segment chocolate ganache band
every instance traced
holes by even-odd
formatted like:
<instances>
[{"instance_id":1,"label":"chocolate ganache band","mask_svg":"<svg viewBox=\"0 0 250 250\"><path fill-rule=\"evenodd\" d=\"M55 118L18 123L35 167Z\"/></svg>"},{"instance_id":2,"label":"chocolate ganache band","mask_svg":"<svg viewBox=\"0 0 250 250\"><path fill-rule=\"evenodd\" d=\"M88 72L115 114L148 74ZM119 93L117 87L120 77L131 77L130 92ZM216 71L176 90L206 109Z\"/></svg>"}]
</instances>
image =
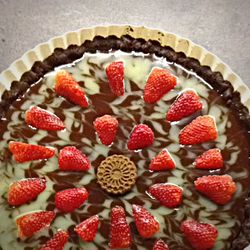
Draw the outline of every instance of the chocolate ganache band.
<instances>
[{"instance_id":1,"label":"chocolate ganache band","mask_svg":"<svg viewBox=\"0 0 250 250\"><path fill-rule=\"evenodd\" d=\"M112 36L105 38L98 36L93 39L93 41L85 41L81 46L73 45L70 46L66 49L55 49L54 53L42 62L36 62L33 66L31 70L23 74L20 81L16 81L11 84L11 90L3 92L2 100L0 104L0 117L4 117L6 111L11 104L19 97L24 94L29 87L36 82L46 74L58 66L70 63L82 57L85 52L93 53L100 52L107 52L119 50L126 52L142 52L146 54L154 54L160 57L164 57L169 61L181 65L188 70L192 70L212 86L223 98L226 104L230 109L234 110L238 117L243 123L248 131L250 130L250 118L248 110L240 101L240 94L234 91L230 82L224 80L220 72L214 72L207 66L201 66L198 60L186 57L184 53L176 52L170 47L162 47L158 41L146 41L143 39L136 39L126 35L119 38ZM246 198L245 206L241 208L245 218L244 218L239 235L235 237L235 238L230 249L236 249L240 250L247 246L250 241L250 198Z\"/></svg>"}]
</instances>

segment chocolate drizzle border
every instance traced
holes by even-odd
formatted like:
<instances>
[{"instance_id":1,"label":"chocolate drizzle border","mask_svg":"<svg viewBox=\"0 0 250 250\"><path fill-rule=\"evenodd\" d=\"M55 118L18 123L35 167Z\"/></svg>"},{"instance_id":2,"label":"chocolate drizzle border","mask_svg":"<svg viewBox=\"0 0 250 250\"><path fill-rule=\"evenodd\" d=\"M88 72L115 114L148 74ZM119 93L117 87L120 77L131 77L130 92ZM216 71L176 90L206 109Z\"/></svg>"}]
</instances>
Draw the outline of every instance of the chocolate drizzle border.
<instances>
[{"instance_id":1,"label":"chocolate drizzle border","mask_svg":"<svg viewBox=\"0 0 250 250\"><path fill-rule=\"evenodd\" d=\"M4 117L5 113L14 101L25 93L29 87L40 79L47 73L56 67L65 64L71 63L77 59L81 58L85 52L94 53L98 51L107 53L111 50L120 50L126 52L130 52L132 51L153 54L160 57L165 57L168 61L179 64L188 70L192 70L203 79L209 83L223 98L228 108L235 110L238 117L246 127L250 134L250 115L247 108L241 103L240 93L234 90L232 85L229 81L225 81L221 73L219 72L213 72L209 66L202 66L198 60L193 58L188 57L182 52L175 52L170 46L161 46L160 41L150 40L147 41L140 38L134 38L128 35L125 35L120 38L112 35L105 38L100 36L94 37L93 41L87 40L81 45L71 45L66 49L56 48L53 54L46 58L43 62L39 61L35 62L30 70L24 73L21 77L20 81L12 81L10 90L5 90L2 96L2 100L0 103L0 118ZM241 226L241 230L239 234L232 243L231 248L233 250L243 250L250 242L250 191L243 209L244 209L245 219Z\"/></svg>"}]
</instances>

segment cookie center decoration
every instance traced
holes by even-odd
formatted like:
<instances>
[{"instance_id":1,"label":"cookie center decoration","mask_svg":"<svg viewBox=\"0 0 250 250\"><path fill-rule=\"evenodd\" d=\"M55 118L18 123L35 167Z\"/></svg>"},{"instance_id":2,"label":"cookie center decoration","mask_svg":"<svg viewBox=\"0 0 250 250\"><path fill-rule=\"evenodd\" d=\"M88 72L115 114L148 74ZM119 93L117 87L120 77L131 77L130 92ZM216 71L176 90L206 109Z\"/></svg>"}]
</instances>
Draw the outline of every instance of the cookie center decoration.
<instances>
[{"instance_id":1,"label":"cookie center decoration","mask_svg":"<svg viewBox=\"0 0 250 250\"><path fill-rule=\"evenodd\" d=\"M108 157L103 161L102 161L98 168L97 173L97 178L98 182L100 185L106 192L114 194L122 194L132 189L136 181L137 175L137 169L134 163L128 158L122 155L113 155Z\"/></svg>"}]
</instances>

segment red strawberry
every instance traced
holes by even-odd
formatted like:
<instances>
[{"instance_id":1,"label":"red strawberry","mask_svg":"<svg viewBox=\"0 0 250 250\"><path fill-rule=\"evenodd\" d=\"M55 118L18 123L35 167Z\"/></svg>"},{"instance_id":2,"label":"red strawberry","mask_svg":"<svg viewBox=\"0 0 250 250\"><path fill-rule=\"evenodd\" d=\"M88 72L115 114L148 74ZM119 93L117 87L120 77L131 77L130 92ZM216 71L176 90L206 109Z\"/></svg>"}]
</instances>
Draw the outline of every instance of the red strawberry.
<instances>
[{"instance_id":1,"label":"red strawberry","mask_svg":"<svg viewBox=\"0 0 250 250\"><path fill-rule=\"evenodd\" d=\"M199 178L194 182L195 184L195 188L200 192L216 203L220 205L224 205L229 202L232 198L233 194L235 193L237 188L236 185L231 176L227 175L218 176L216 175L212 175L208 176L204 176Z\"/></svg>"},{"instance_id":2,"label":"red strawberry","mask_svg":"<svg viewBox=\"0 0 250 250\"><path fill-rule=\"evenodd\" d=\"M56 214L52 211L38 211L36 212L32 212L21 216L16 219L16 223L18 228L18 236L22 239L27 238L25 237L30 237L34 234L43 229L48 228L55 217Z\"/></svg>"},{"instance_id":3,"label":"red strawberry","mask_svg":"<svg viewBox=\"0 0 250 250\"><path fill-rule=\"evenodd\" d=\"M47 159L53 157L55 154L55 150L51 148L37 145L29 144L18 142L11 141L10 143L9 141L9 149L13 155L15 160L15 161L20 163L30 161L43 159Z\"/></svg>"},{"instance_id":4,"label":"red strawberry","mask_svg":"<svg viewBox=\"0 0 250 250\"><path fill-rule=\"evenodd\" d=\"M140 235L144 238L151 238L154 234L158 232L160 228L158 221L150 214L151 213L141 206L137 205L132 205L133 211L134 220L135 220L136 227Z\"/></svg>"},{"instance_id":5,"label":"red strawberry","mask_svg":"<svg viewBox=\"0 0 250 250\"><path fill-rule=\"evenodd\" d=\"M200 223L196 221L192 220L187 220L182 223L181 228L182 231L194 249L199 250L207 250L212 248L215 244L216 240L218 236L218 232L216 228L213 225L205 223Z\"/></svg>"},{"instance_id":6,"label":"red strawberry","mask_svg":"<svg viewBox=\"0 0 250 250\"><path fill-rule=\"evenodd\" d=\"M171 170L175 168L176 167L175 163L173 159L168 151L169 150L164 149L155 157L151 160L150 167L149 169L154 171L158 171Z\"/></svg>"},{"instance_id":7,"label":"red strawberry","mask_svg":"<svg viewBox=\"0 0 250 250\"><path fill-rule=\"evenodd\" d=\"M85 220L75 227L75 230L80 237L85 241L91 242L92 241L93 241L96 235L98 229L99 221L99 216L97 215L95 215Z\"/></svg>"},{"instance_id":8,"label":"red strawberry","mask_svg":"<svg viewBox=\"0 0 250 250\"><path fill-rule=\"evenodd\" d=\"M177 83L175 75L174 77L169 71L159 68L154 68L150 74L147 80L146 85L144 91L144 101L148 103L154 103L158 101L167 93L176 86Z\"/></svg>"},{"instance_id":9,"label":"red strawberry","mask_svg":"<svg viewBox=\"0 0 250 250\"><path fill-rule=\"evenodd\" d=\"M39 129L41 129L51 131L63 130L65 127L63 123L60 119L59 117L48 111L36 106L34 106L27 110L25 114L25 120L27 124Z\"/></svg>"},{"instance_id":10,"label":"red strawberry","mask_svg":"<svg viewBox=\"0 0 250 250\"><path fill-rule=\"evenodd\" d=\"M124 63L120 61L116 61L118 62L113 62L107 66L106 70L107 78L108 76L109 85L113 93L117 96L122 96L124 93Z\"/></svg>"},{"instance_id":11,"label":"red strawberry","mask_svg":"<svg viewBox=\"0 0 250 250\"><path fill-rule=\"evenodd\" d=\"M10 185L8 193L8 203L11 205L16 206L21 205L25 203L35 199L39 194L45 190L46 186L46 180L42 178L26 178L28 179L23 179L19 181L14 182Z\"/></svg>"},{"instance_id":12,"label":"red strawberry","mask_svg":"<svg viewBox=\"0 0 250 250\"><path fill-rule=\"evenodd\" d=\"M87 190L83 187L81 188L77 188L67 189L56 193L55 200L56 207L63 212L72 212L76 209L80 207L87 199L88 198L88 194Z\"/></svg>"},{"instance_id":13,"label":"red strawberry","mask_svg":"<svg viewBox=\"0 0 250 250\"><path fill-rule=\"evenodd\" d=\"M122 248L128 248L131 246L132 242L131 230L126 220L126 217L125 212L123 208L119 206L115 206L117 207L112 208L111 215L111 222L110 237L110 241L109 245L111 249Z\"/></svg>"},{"instance_id":14,"label":"red strawberry","mask_svg":"<svg viewBox=\"0 0 250 250\"><path fill-rule=\"evenodd\" d=\"M88 107L88 101L85 94L84 90L80 86L74 79L71 74L66 71L63 70L58 72L56 77L56 81L55 90L57 94L62 96L71 102L80 106L84 108Z\"/></svg>"},{"instance_id":15,"label":"red strawberry","mask_svg":"<svg viewBox=\"0 0 250 250\"><path fill-rule=\"evenodd\" d=\"M179 96L177 100L171 105L167 113L166 118L169 121L178 121L196 112L197 111L202 110L202 103L199 97L195 91L191 90L187 90Z\"/></svg>"},{"instance_id":16,"label":"red strawberry","mask_svg":"<svg viewBox=\"0 0 250 250\"><path fill-rule=\"evenodd\" d=\"M173 184L163 183L158 183L160 184L155 184L149 188L149 194L158 200L163 205L167 207L172 208L176 207L180 205L182 201L183 189L178 186Z\"/></svg>"},{"instance_id":17,"label":"red strawberry","mask_svg":"<svg viewBox=\"0 0 250 250\"><path fill-rule=\"evenodd\" d=\"M68 232L66 231L60 230L62 231L59 231L49 240L38 250L63 250L66 243L68 242L69 236Z\"/></svg>"},{"instance_id":18,"label":"red strawberry","mask_svg":"<svg viewBox=\"0 0 250 250\"><path fill-rule=\"evenodd\" d=\"M59 166L60 170L69 171L85 171L89 170L91 166L90 163L89 159L79 150L76 147L72 146L67 146L60 150L58 159L59 163Z\"/></svg>"},{"instance_id":19,"label":"red strawberry","mask_svg":"<svg viewBox=\"0 0 250 250\"><path fill-rule=\"evenodd\" d=\"M149 146L153 144L154 140L154 134L151 128L144 124L140 124L136 126L135 126L130 136L127 146L129 150L136 150L144 148Z\"/></svg>"},{"instance_id":20,"label":"red strawberry","mask_svg":"<svg viewBox=\"0 0 250 250\"><path fill-rule=\"evenodd\" d=\"M95 119L94 123L94 127L103 145L108 145L112 144L116 136L116 135L118 128L118 123L117 119L109 115L105 115Z\"/></svg>"},{"instance_id":21,"label":"red strawberry","mask_svg":"<svg viewBox=\"0 0 250 250\"><path fill-rule=\"evenodd\" d=\"M153 250L169 250L168 245L162 240L160 239L156 241L154 245Z\"/></svg>"},{"instance_id":22,"label":"red strawberry","mask_svg":"<svg viewBox=\"0 0 250 250\"><path fill-rule=\"evenodd\" d=\"M179 135L179 140L181 144L187 145L198 144L209 141L217 139L218 135L218 134L214 118L208 115L203 115L205 116L200 116L198 117L189 124L182 129Z\"/></svg>"},{"instance_id":23,"label":"red strawberry","mask_svg":"<svg viewBox=\"0 0 250 250\"><path fill-rule=\"evenodd\" d=\"M202 169L219 169L223 167L223 159L221 153L222 152L218 149L210 149L195 159L195 163L194 161L195 168Z\"/></svg>"}]
</instances>

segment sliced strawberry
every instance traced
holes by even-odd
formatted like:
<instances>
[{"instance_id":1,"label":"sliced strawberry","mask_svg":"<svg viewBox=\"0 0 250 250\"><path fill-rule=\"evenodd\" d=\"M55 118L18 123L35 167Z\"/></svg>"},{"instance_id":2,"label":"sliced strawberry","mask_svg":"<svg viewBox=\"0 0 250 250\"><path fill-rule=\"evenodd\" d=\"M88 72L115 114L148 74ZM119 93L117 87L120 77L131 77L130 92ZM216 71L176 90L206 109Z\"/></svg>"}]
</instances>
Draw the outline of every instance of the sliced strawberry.
<instances>
[{"instance_id":1,"label":"sliced strawberry","mask_svg":"<svg viewBox=\"0 0 250 250\"><path fill-rule=\"evenodd\" d=\"M105 115L95 119L94 123L94 127L103 145L108 145L112 144L115 139L118 128L118 123L117 119L109 115Z\"/></svg>"},{"instance_id":2,"label":"sliced strawberry","mask_svg":"<svg viewBox=\"0 0 250 250\"><path fill-rule=\"evenodd\" d=\"M175 76L174 76L168 71L164 69L160 68L154 68L150 74L147 80L146 85L144 91L144 101L148 103L154 103L158 101L167 93L175 87L177 83L176 78Z\"/></svg>"},{"instance_id":3,"label":"sliced strawberry","mask_svg":"<svg viewBox=\"0 0 250 250\"><path fill-rule=\"evenodd\" d=\"M106 74L108 78L110 88L115 95L118 96L122 96L124 93L124 63L120 61L116 61L118 62L113 62L107 66L106 70Z\"/></svg>"},{"instance_id":4,"label":"sliced strawberry","mask_svg":"<svg viewBox=\"0 0 250 250\"><path fill-rule=\"evenodd\" d=\"M85 220L75 227L75 230L79 236L80 236L82 240L90 242L93 241L96 235L98 229L99 223L99 216L97 215L95 215Z\"/></svg>"},{"instance_id":5,"label":"sliced strawberry","mask_svg":"<svg viewBox=\"0 0 250 250\"><path fill-rule=\"evenodd\" d=\"M53 157L55 154L55 150L51 148L42 146L24 143L11 141L10 143L9 141L9 149L13 155L16 162L22 163L23 162L31 161L36 160L47 159Z\"/></svg>"},{"instance_id":6,"label":"sliced strawberry","mask_svg":"<svg viewBox=\"0 0 250 250\"><path fill-rule=\"evenodd\" d=\"M153 171L158 171L171 170L175 168L176 166L174 161L167 149L163 149L158 155L152 159L150 165L149 169Z\"/></svg>"},{"instance_id":7,"label":"sliced strawberry","mask_svg":"<svg viewBox=\"0 0 250 250\"><path fill-rule=\"evenodd\" d=\"M27 238L25 237L30 237L34 234L43 229L48 228L55 217L56 214L52 211L38 211L36 212L32 212L21 216L16 219L16 223L18 228L18 236L22 239Z\"/></svg>"},{"instance_id":8,"label":"sliced strawberry","mask_svg":"<svg viewBox=\"0 0 250 250\"><path fill-rule=\"evenodd\" d=\"M223 167L223 160L220 149L211 149L207 151L203 153L203 154L196 158L194 164L195 168L202 169L219 169Z\"/></svg>"},{"instance_id":9,"label":"sliced strawberry","mask_svg":"<svg viewBox=\"0 0 250 250\"><path fill-rule=\"evenodd\" d=\"M207 250L212 248L215 244L216 240L218 236L218 232L216 228L213 225L205 223L200 223L196 221L192 220L187 220L182 223L181 228L182 231L194 249L199 250Z\"/></svg>"},{"instance_id":10,"label":"sliced strawberry","mask_svg":"<svg viewBox=\"0 0 250 250\"><path fill-rule=\"evenodd\" d=\"M64 248L64 247L68 241L69 237L69 235L67 231L60 230L38 250L63 250Z\"/></svg>"},{"instance_id":11,"label":"sliced strawberry","mask_svg":"<svg viewBox=\"0 0 250 250\"><path fill-rule=\"evenodd\" d=\"M39 129L41 129L51 131L63 130L65 127L65 126L59 117L48 111L36 106L34 106L29 109L29 110L26 111L25 116L25 120L27 124Z\"/></svg>"},{"instance_id":12,"label":"sliced strawberry","mask_svg":"<svg viewBox=\"0 0 250 250\"><path fill-rule=\"evenodd\" d=\"M156 241L154 245L153 250L169 250L168 245L162 240L160 239Z\"/></svg>"},{"instance_id":13,"label":"sliced strawberry","mask_svg":"<svg viewBox=\"0 0 250 250\"><path fill-rule=\"evenodd\" d=\"M67 146L60 150L58 159L59 165L60 170L67 171L86 171L90 169L91 165L89 160L85 154L84 154L74 146Z\"/></svg>"},{"instance_id":14,"label":"sliced strawberry","mask_svg":"<svg viewBox=\"0 0 250 250\"><path fill-rule=\"evenodd\" d=\"M151 128L144 124L140 124L136 126L135 127L130 136L127 146L129 150L135 150L142 149L149 146L153 144L154 140L154 134Z\"/></svg>"},{"instance_id":15,"label":"sliced strawberry","mask_svg":"<svg viewBox=\"0 0 250 250\"><path fill-rule=\"evenodd\" d=\"M110 237L110 241L109 245L111 249L122 248L128 248L131 246L132 242L131 230L126 220L126 217L125 212L123 208L119 206L115 206L117 207L112 208L111 215L111 222Z\"/></svg>"},{"instance_id":16,"label":"sliced strawberry","mask_svg":"<svg viewBox=\"0 0 250 250\"><path fill-rule=\"evenodd\" d=\"M81 188L77 188L67 189L56 193L55 200L56 207L63 212L72 212L76 209L80 207L87 199L88 198L88 194L87 190L83 187Z\"/></svg>"},{"instance_id":17,"label":"sliced strawberry","mask_svg":"<svg viewBox=\"0 0 250 250\"><path fill-rule=\"evenodd\" d=\"M80 106L84 108L88 107L88 101L85 94L84 90L80 86L74 79L71 74L64 70L57 72L56 81L55 90L58 95L62 96L71 102Z\"/></svg>"},{"instance_id":18,"label":"sliced strawberry","mask_svg":"<svg viewBox=\"0 0 250 250\"><path fill-rule=\"evenodd\" d=\"M184 118L189 116L194 113L200 110L202 110L202 103L199 97L195 91L191 90L187 90L179 96L177 100L171 105L167 113L166 118L169 121L178 121Z\"/></svg>"},{"instance_id":19,"label":"sliced strawberry","mask_svg":"<svg viewBox=\"0 0 250 250\"><path fill-rule=\"evenodd\" d=\"M214 118L213 117L208 115L203 115L205 116L200 116L198 117L189 124L182 129L179 135L179 140L181 144L187 145L198 144L209 141L216 140L218 136L218 134Z\"/></svg>"},{"instance_id":20,"label":"sliced strawberry","mask_svg":"<svg viewBox=\"0 0 250 250\"><path fill-rule=\"evenodd\" d=\"M160 226L158 222L150 213L150 212L141 206L137 205L132 205L133 210L133 214L136 226L137 229L140 235L144 238L151 238L154 234L158 232L160 228Z\"/></svg>"},{"instance_id":21,"label":"sliced strawberry","mask_svg":"<svg viewBox=\"0 0 250 250\"><path fill-rule=\"evenodd\" d=\"M11 205L16 206L21 205L35 199L39 194L45 190L46 186L46 180L42 178L26 178L28 179L23 179L19 181L14 182L10 185L8 193L8 203Z\"/></svg>"},{"instance_id":22,"label":"sliced strawberry","mask_svg":"<svg viewBox=\"0 0 250 250\"><path fill-rule=\"evenodd\" d=\"M216 175L211 175L209 176L205 176L198 178L195 182L194 181L196 190L197 190L216 203L220 205L224 205L228 203L232 198L233 195L236 191L237 187L231 176L227 175L218 176Z\"/></svg>"},{"instance_id":23,"label":"sliced strawberry","mask_svg":"<svg viewBox=\"0 0 250 250\"><path fill-rule=\"evenodd\" d=\"M158 200L163 205L167 207L172 208L176 207L180 205L182 201L183 191L183 189L178 186L173 184L163 183L157 183L159 184L155 184L149 188L149 194Z\"/></svg>"}]
</instances>

